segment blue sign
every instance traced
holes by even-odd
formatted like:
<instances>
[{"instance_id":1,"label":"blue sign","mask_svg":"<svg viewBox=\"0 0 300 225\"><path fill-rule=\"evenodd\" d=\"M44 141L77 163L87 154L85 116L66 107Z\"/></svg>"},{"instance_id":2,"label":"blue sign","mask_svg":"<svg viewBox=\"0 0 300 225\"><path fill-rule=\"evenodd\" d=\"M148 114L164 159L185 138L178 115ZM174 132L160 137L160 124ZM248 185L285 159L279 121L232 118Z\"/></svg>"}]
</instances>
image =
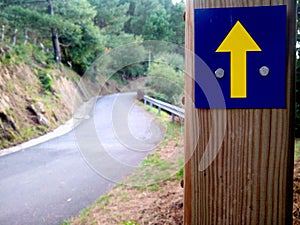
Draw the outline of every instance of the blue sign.
<instances>
[{"instance_id":1,"label":"blue sign","mask_svg":"<svg viewBox=\"0 0 300 225\"><path fill-rule=\"evenodd\" d=\"M267 6L265 7L247 7L223 8L195 9L194 13L195 29L195 108L286 108L286 58L287 6Z\"/></svg>"}]
</instances>

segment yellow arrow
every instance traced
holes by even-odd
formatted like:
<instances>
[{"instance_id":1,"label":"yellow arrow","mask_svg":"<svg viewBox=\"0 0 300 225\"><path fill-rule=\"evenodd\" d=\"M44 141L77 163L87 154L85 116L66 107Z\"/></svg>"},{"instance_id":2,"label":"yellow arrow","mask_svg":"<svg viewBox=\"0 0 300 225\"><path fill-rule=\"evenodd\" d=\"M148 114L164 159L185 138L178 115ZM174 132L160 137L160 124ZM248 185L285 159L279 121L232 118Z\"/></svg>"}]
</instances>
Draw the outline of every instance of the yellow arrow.
<instances>
[{"instance_id":1,"label":"yellow arrow","mask_svg":"<svg viewBox=\"0 0 300 225\"><path fill-rule=\"evenodd\" d=\"M247 98L247 51L261 51L261 49L251 36L239 21L237 22L228 34L216 51L217 52L231 52L230 70L231 68L230 84L231 98Z\"/></svg>"}]
</instances>

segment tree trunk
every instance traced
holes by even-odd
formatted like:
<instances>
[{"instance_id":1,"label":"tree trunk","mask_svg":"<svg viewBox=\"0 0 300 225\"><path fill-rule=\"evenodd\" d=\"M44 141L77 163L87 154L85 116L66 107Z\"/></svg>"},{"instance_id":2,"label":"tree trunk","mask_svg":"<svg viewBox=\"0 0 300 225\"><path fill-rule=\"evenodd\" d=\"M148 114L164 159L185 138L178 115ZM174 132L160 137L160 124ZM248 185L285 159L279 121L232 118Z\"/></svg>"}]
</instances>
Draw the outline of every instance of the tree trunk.
<instances>
[{"instance_id":1,"label":"tree trunk","mask_svg":"<svg viewBox=\"0 0 300 225\"><path fill-rule=\"evenodd\" d=\"M26 45L28 41L28 37L29 39L28 34L28 33L26 28L24 28L24 45Z\"/></svg>"},{"instance_id":2,"label":"tree trunk","mask_svg":"<svg viewBox=\"0 0 300 225\"><path fill-rule=\"evenodd\" d=\"M12 42L12 46L15 46L16 44L17 39L17 35L18 29L16 28L14 32L13 41Z\"/></svg>"},{"instance_id":3,"label":"tree trunk","mask_svg":"<svg viewBox=\"0 0 300 225\"><path fill-rule=\"evenodd\" d=\"M60 50L58 36L57 28L51 28L52 38L53 47L54 51L54 58L59 67L60 68L61 68L60 61L61 61ZM54 16L54 12L52 4L52 0L47 0L49 5L48 6L49 15Z\"/></svg>"},{"instance_id":4,"label":"tree trunk","mask_svg":"<svg viewBox=\"0 0 300 225\"><path fill-rule=\"evenodd\" d=\"M1 41L4 42L5 34L5 25L2 25L2 32L1 37Z\"/></svg>"}]
</instances>

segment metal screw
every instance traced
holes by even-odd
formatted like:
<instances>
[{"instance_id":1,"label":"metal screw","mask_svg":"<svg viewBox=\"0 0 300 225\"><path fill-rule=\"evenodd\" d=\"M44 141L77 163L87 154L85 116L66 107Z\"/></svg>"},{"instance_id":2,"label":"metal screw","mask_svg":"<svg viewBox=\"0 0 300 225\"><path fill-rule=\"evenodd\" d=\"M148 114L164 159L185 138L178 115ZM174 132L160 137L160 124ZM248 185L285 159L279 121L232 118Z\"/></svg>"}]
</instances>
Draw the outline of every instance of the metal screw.
<instances>
[{"instance_id":1,"label":"metal screw","mask_svg":"<svg viewBox=\"0 0 300 225\"><path fill-rule=\"evenodd\" d=\"M268 76L270 72L270 69L266 66L264 66L259 69L259 73L263 76Z\"/></svg>"},{"instance_id":2,"label":"metal screw","mask_svg":"<svg viewBox=\"0 0 300 225\"><path fill-rule=\"evenodd\" d=\"M225 74L225 71L221 68L220 68L216 70L215 73L216 77L219 78L223 78Z\"/></svg>"}]
</instances>

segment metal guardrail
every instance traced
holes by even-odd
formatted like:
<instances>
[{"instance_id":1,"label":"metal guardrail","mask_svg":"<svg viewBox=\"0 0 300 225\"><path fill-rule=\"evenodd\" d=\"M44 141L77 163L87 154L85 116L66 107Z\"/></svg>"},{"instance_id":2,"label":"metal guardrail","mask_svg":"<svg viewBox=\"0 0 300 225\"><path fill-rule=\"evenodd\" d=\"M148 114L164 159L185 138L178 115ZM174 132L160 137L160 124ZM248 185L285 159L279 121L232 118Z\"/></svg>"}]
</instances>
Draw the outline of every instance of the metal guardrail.
<instances>
[{"instance_id":1,"label":"metal guardrail","mask_svg":"<svg viewBox=\"0 0 300 225\"><path fill-rule=\"evenodd\" d=\"M150 105L151 106L156 106L158 109L158 114L160 114L161 110L163 110L170 113L172 117L172 122L176 121L175 120L175 116L177 116L183 119L185 118L185 114L184 109L181 108L164 102L150 97L146 95L144 97L144 102L145 106L148 102Z\"/></svg>"}]
</instances>

